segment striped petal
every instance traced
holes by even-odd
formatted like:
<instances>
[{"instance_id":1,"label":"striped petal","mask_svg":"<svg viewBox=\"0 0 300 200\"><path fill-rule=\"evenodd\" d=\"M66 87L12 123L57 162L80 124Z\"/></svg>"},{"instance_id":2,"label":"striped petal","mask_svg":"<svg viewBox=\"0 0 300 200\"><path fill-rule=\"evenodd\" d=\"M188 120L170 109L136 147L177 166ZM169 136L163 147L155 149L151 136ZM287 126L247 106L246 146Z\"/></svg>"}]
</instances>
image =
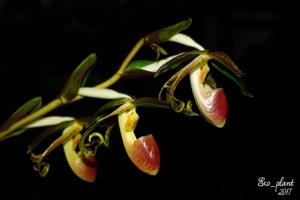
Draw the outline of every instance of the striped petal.
<instances>
[{"instance_id":1,"label":"striped petal","mask_svg":"<svg viewBox=\"0 0 300 200\"><path fill-rule=\"evenodd\" d=\"M199 68L190 73L190 80L194 97L198 107L204 117L212 124L220 128L224 126L226 121L227 116L228 108L227 100L223 88L217 88L215 89L206 83L205 84L205 79L209 69L208 65L204 65L204 68Z\"/></svg>"},{"instance_id":2,"label":"striped petal","mask_svg":"<svg viewBox=\"0 0 300 200\"><path fill-rule=\"evenodd\" d=\"M224 126L226 121L227 116L228 108L227 100L223 89L219 88L213 89L209 84L205 82L206 77L210 69L206 63L203 68L198 68L190 72L190 80L194 97L198 107L203 116L212 124L220 128ZM195 48L199 50L204 50L204 47L197 43L190 37L184 34L180 33L175 35L168 40L178 43Z\"/></svg>"},{"instance_id":3,"label":"striped petal","mask_svg":"<svg viewBox=\"0 0 300 200\"><path fill-rule=\"evenodd\" d=\"M160 154L158 146L155 140L151 134L146 136L141 137L137 139L134 133L134 130L137 123L139 117L134 107L131 109L120 114L118 118L122 138L127 154L132 162L142 171L150 175L155 175L158 173L160 165Z\"/></svg>"}]
</instances>

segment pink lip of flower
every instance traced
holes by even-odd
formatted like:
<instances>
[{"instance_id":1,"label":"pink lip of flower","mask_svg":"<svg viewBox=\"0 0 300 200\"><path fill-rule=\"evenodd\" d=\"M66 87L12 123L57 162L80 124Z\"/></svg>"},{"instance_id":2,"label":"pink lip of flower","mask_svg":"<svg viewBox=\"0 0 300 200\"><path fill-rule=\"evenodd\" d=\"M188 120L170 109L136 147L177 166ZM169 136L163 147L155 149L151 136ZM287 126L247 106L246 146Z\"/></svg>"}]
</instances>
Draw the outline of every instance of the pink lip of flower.
<instances>
[{"instance_id":1,"label":"pink lip of flower","mask_svg":"<svg viewBox=\"0 0 300 200\"><path fill-rule=\"evenodd\" d=\"M190 80L193 93L196 102L199 109L203 115L209 122L217 127L222 128L225 124L227 116L228 108L227 100L223 88L217 88L215 89L206 83L205 84L205 79L210 69L206 63L202 68L195 69L194 71L190 73Z\"/></svg>"},{"instance_id":2,"label":"pink lip of flower","mask_svg":"<svg viewBox=\"0 0 300 200\"><path fill-rule=\"evenodd\" d=\"M138 168L142 171L150 175L155 175L158 173L160 164L160 156L159 149L156 142L151 134L146 136L143 136L137 139L134 133L134 130L137 123L139 117L136 111L135 107L127 111L121 113L118 117L121 134L124 145L127 153L130 159L136 166Z\"/></svg>"},{"instance_id":3,"label":"pink lip of flower","mask_svg":"<svg viewBox=\"0 0 300 200\"><path fill-rule=\"evenodd\" d=\"M74 125L64 130L63 134L67 134L68 130L69 132L72 127L74 132L76 130L78 134L69 139L65 144L64 142L64 151L69 165L73 172L81 179L88 182L94 182L96 178L97 172L97 165L95 157L93 155L86 157L85 157L79 153L76 152L76 148L81 136L81 134L79 133L82 128L82 126L78 124L75 123Z\"/></svg>"}]
</instances>

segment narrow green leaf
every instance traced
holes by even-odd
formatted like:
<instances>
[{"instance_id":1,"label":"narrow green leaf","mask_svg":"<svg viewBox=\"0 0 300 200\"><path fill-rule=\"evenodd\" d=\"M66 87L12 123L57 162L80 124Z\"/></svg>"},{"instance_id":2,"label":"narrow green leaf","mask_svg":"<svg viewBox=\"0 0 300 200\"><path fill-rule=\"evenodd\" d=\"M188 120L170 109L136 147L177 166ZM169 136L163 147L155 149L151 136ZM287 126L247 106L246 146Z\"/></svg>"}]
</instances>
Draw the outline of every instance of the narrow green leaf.
<instances>
[{"instance_id":1,"label":"narrow green leaf","mask_svg":"<svg viewBox=\"0 0 300 200\"><path fill-rule=\"evenodd\" d=\"M145 39L145 43L147 44L162 43L167 41L174 35L180 32L185 30L191 25L192 21L192 19L190 18L188 19L180 22L176 24L159 30L155 32L149 33L151 34L146 35Z\"/></svg>"},{"instance_id":2,"label":"narrow green leaf","mask_svg":"<svg viewBox=\"0 0 300 200\"><path fill-rule=\"evenodd\" d=\"M97 54L93 53L91 54L81 62L71 75L63 90L62 91L61 96L65 99L70 101L71 100L75 97L76 97L79 89L82 84L84 84L87 77L91 69L91 68L96 61L96 55Z\"/></svg>"},{"instance_id":3,"label":"narrow green leaf","mask_svg":"<svg viewBox=\"0 0 300 200\"><path fill-rule=\"evenodd\" d=\"M69 126L73 123L74 123L74 120L70 121L64 122L55 126L50 127L45 130L35 138L34 139L30 146L28 147L27 154L29 154L33 152L37 146L38 146L47 138L53 134L61 131Z\"/></svg>"},{"instance_id":4,"label":"narrow green leaf","mask_svg":"<svg viewBox=\"0 0 300 200\"><path fill-rule=\"evenodd\" d=\"M147 71L143 70L142 68L148 65L155 63L157 61L151 60L136 60L132 62L131 62L123 73L122 76L124 78L133 79L145 77L154 75L152 74L154 73Z\"/></svg>"},{"instance_id":5,"label":"narrow green leaf","mask_svg":"<svg viewBox=\"0 0 300 200\"><path fill-rule=\"evenodd\" d=\"M127 66L126 71L131 70L141 69L142 68L155 62L157 61L151 60L136 60L132 62Z\"/></svg>"},{"instance_id":6,"label":"narrow green leaf","mask_svg":"<svg viewBox=\"0 0 300 200\"><path fill-rule=\"evenodd\" d=\"M177 56L168 62L161 66L158 70L154 75L154 77L157 77L162 74L176 68L180 66L184 63L189 61L193 59L202 53L206 52L207 51L194 50L196 51L185 52Z\"/></svg>"},{"instance_id":7,"label":"narrow green leaf","mask_svg":"<svg viewBox=\"0 0 300 200\"><path fill-rule=\"evenodd\" d=\"M22 134L29 129L23 128L22 128L18 130L12 133L11 133L3 138L5 139L5 140L12 137L18 136Z\"/></svg>"},{"instance_id":8,"label":"narrow green leaf","mask_svg":"<svg viewBox=\"0 0 300 200\"><path fill-rule=\"evenodd\" d=\"M221 67L219 62L213 59L212 59L210 63L211 67L212 66L221 73L238 85L238 86L243 94L248 97L254 97L253 95L247 88L243 81L238 77L231 73L231 71L227 70L226 69L228 68Z\"/></svg>"},{"instance_id":9,"label":"narrow green leaf","mask_svg":"<svg viewBox=\"0 0 300 200\"><path fill-rule=\"evenodd\" d=\"M133 101L133 103L134 105L144 107L157 108L170 109L170 108L169 104L165 101L159 100L155 98L145 97L141 97L143 98L139 98Z\"/></svg>"},{"instance_id":10,"label":"narrow green leaf","mask_svg":"<svg viewBox=\"0 0 300 200\"><path fill-rule=\"evenodd\" d=\"M93 119L97 119L96 120L102 117L104 113L108 112L106 111L112 111L110 110L124 104L130 100L127 98L118 98L120 99L115 99L108 102L101 107L95 114Z\"/></svg>"},{"instance_id":11,"label":"narrow green leaf","mask_svg":"<svg viewBox=\"0 0 300 200\"><path fill-rule=\"evenodd\" d=\"M0 131L3 131L7 129L13 124L17 121L34 112L38 110L42 105L42 101L41 97L35 97L24 104L16 111L12 114L6 122L1 126Z\"/></svg>"}]
</instances>

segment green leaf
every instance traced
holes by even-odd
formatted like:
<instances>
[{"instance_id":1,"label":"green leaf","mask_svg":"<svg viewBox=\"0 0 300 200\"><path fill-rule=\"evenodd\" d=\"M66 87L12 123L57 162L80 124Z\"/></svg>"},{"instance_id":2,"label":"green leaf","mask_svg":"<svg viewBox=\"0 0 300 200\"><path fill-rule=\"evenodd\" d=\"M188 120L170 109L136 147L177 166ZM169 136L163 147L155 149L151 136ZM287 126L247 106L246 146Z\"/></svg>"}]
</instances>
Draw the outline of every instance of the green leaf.
<instances>
[{"instance_id":1,"label":"green leaf","mask_svg":"<svg viewBox=\"0 0 300 200\"><path fill-rule=\"evenodd\" d=\"M194 50L196 51L185 52L179 55L171 60L160 67L158 71L154 74L154 77L157 77L162 74L176 68L180 66L184 63L189 61L193 59L202 53L206 52L207 51Z\"/></svg>"},{"instance_id":2,"label":"green leaf","mask_svg":"<svg viewBox=\"0 0 300 200\"><path fill-rule=\"evenodd\" d=\"M65 99L69 101L76 97L79 89L85 82L86 79L91 69L91 68L96 61L96 55L97 54L93 53L91 54L81 62L71 75L67 83L62 91L61 96Z\"/></svg>"},{"instance_id":3,"label":"green leaf","mask_svg":"<svg viewBox=\"0 0 300 200\"><path fill-rule=\"evenodd\" d=\"M140 69L146 66L147 65L149 65L157 61L151 60L136 60L132 62L127 66L126 70L133 70Z\"/></svg>"},{"instance_id":4,"label":"green leaf","mask_svg":"<svg viewBox=\"0 0 300 200\"><path fill-rule=\"evenodd\" d=\"M157 108L170 109L170 108L169 104L165 101L159 100L155 98L146 97L142 97L137 99L132 102L134 105L144 107Z\"/></svg>"},{"instance_id":5,"label":"green leaf","mask_svg":"<svg viewBox=\"0 0 300 200\"><path fill-rule=\"evenodd\" d=\"M212 66L228 78L238 85L238 86L243 94L248 97L254 97L252 93L248 90L243 81L238 77L231 73L233 72L230 71L225 69L228 69L220 66L224 66L216 60L212 59L210 63L211 67Z\"/></svg>"},{"instance_id":6,"label":"green leaf","mask_svg":"<svg viewBox=\"0 0 300 200\"><path fill-rule=\"evenodd\" d=\"M174 35L185 30L191 25L192 21L192 19L190 18L188 19L180 22L176 24L159 30L155 32L153 32L145 36L145 43L147 44L162 43L167 41Z\"/></svg>"},{"instance_id":7,"label":"green leaf","mask_svg":"<svg viewBox=\"0 0 300 200\"><path fill-rule=\"evenodd\" d=\"M41 97L35 97L24 104L16 111L12 114L6 122L1 126L0 131L3 131L7 129L13 124L17 121L34 112L38 110L42 105L42 101ZM19 136L19 134L22 132L17 131ZM24 129L23 133L25 131Z\"/></svg>"},{"instance_id":8,"label":"green leaf","mask_svg":"<svg viewBox=\"0 0 300 200\"><path fill-rule=\"evenodd\" d=\"M155 63L157 61L151 60L136 60L132 62L127 66L127 67L125 71L123 72L122 76L123 78L134 79L143 77L152 76L153 74L154 73L141 69L144 67L151 64Z\"/></svg>"},{"instance_id":9,"label":"green leaf","mask_svg":"<svg viewBox=\"0 0 300 200\"><path fill-rule=\"evenodd\" d=\"M130 65L129 69L126 69L124 73L123 72L122 77L129 78L131 79L144 77L151 76L163 65L167 62L179 55L174 55L158 61L146 60L138 60L133 62Z\"/></svg>"},{"instance_id":10,"label":"green leaf","mask_svg":"<svg viewBox=\"0 0 300 200\"><path fill-rule=\"evenodd\" d=\"M96 120L102 117L103 117L104 113L108 112L106 111L111 111L111 109L119 106L124 104L130 100L127 98L118 98L120 99L115 99L108 102L101 107L95 114L93 119L97 119Z\"/></svg>"},{"instance_id":11,"label":"green leaf","mask_svg":"<svg viewBox=\"0 0 300 200\"><path fill-rule=\"evenodd\" d=\"M14 132L9 134L10 135L5 136L4 139L7 139L13 137L18 136L22 134L29 129L23 128L20 129Z\"/></svg>"},{"instance_id":12,"label":"green leaf","mask_svg":"<svg viewBox=\"0 0 300 200\"><path fill-rule=\"evenodd\" d=\"M47 138L53 134L58 132L61 131L69 126L73 123L74 123L74 120L70 121L64 122L55 126L50 127L45 130L35 138L34 139L31 145L28 147L27 154L29 154L33 152L37 146L39 146L42 142L43 141Z\"/></svg>"}]
</instances>

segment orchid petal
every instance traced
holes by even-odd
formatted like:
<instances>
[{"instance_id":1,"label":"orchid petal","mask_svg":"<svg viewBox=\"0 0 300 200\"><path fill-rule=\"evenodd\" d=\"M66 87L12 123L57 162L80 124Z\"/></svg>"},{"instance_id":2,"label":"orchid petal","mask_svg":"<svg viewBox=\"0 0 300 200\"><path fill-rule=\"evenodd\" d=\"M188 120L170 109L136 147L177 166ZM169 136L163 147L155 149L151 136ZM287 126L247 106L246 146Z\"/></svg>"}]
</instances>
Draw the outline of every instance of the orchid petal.
<instances>
[{"instance_id":1,"label":"orchid petal","mask_svg":"<svg viewBox=\"0 0 300 200\"><path fill-rule=\"evenodd\" d=\"M78 94L82 96L87 97L103 99L110 99L125 98L132 99L129 95L122 93L116 91L111 89L101 88L83 87L81 89L80 87Z\"/></svg>"},{"instance_id":2,"label":"orchid petal","mask_svg":"<svg viewBox=\"0 0 300 200\"><path fill-rule=\"evenodd\" d=\"M28 124L25 128L37 128L41 127L57 125L58 124L69 121L74 120L74 118L73 117L65 116L64 117L60 116L50 116L48 117L42 118L33 122L33 123Z\"/></svg>"},{"instance_id":3,"label":"orchid petal","mask_svg":"<svg viewBox=\"0 0 300 200\"><path fill-rule=\"evenodd\" d=\"M182 54L183 53L178 53L180 54L173 55L155 62L145 66L142 68L141 69L146 71L153 72L157 72L162 65L163 67L163 65L171 60L176 57Z\"/></svg>"},{"instance_id":4,"label":"orchid petal","mask_svg":"<svg viewBox=\"0 0 300 200\"><path fill-rule=\"evenodd\" d=\"M82 128L82 126L78 124L74 124L74 126L72 126L64 130L63 135L67 134L71 131L72 132L76 131L77 133L78 134L74 135L67 141L63 145L66 158L69 165L73 172L81 179L88 182L94 182L96 178L97 172L97 165L96 160L94 155L82 155L79 151L79 153L75 152L81 136L81 134L79 133Z\"/></svg>"},{"instance_id":5,"label":"orchid petal","mask_svg":"<svg viewBox=\"0 0 300 200\"><path fill-rule=\"evenodd\" d=\"M151 134L146 136L141 137L137 139L134 133L134 130L137 123L139 117L136 111L135 107L127 111L122 112L118 117L121 134L122 138L127 154L132 162L142 171L150 175L155 175L158 173L160 164L160 156L159 149L156 142Z\"/></svg>"},{"instance_id":6,"label":"orchid petal","mask_svg":"<svg viewBox=\"0 0 300 200\"><path fill-rule=\"evenodd\" d=\"M213 89L209 85L204 82L204 80L209 70L208 64L201 68L203 69L199 68L193 71L195 72L190 73L190 80L194 97L199 109L207 121L219 128L223 127L226 121L228 106L226 97L222 88Z\"/></svg>"},{"instance_id":7,"label":"orchid petal","mask_svg":"<svg viewBox=\"0 0 300 200\"><path fill-rule=\"evenodd\" d=\"M169 39L169 41L181 44L187 46L195 48L199 50L205 50L203 46L202 46L196 42L189 36L185 34L181 33L179 33L175 35Z\"/></svg>"}]
</instances>

